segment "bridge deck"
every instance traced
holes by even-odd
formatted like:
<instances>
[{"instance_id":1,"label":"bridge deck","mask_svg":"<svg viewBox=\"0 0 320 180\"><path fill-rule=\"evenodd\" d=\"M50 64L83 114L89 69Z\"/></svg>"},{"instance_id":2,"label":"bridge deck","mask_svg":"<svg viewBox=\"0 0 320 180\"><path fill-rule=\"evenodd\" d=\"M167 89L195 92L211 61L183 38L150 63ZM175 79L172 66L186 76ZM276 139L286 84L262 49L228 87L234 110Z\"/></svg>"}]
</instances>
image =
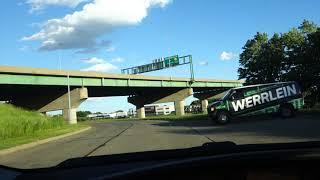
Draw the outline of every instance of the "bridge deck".
<instances>
[{"instance_id":1,"label":"bridge deck","mask_svg":"<svg viewBox=\"0 0 320 180\"><path fill-rule=\"evenodd\" d=\"M9 84L14 85L50 85L63 86L67 85L67 76L69 75L70 79L69 80L71 86L98 87L96 86L121 87L177 87L184 88L182 87L204 88L227 87L235 87L242 86L243 82L238 80L226 80L204 79L196 79L192 84L189 78L164 77L154 76L134 75L116 74L104 73L92 72L55 70L42 68L17 67L5 66L0 66L0 84L7 85Z\"/></svg>"}]
</instances>

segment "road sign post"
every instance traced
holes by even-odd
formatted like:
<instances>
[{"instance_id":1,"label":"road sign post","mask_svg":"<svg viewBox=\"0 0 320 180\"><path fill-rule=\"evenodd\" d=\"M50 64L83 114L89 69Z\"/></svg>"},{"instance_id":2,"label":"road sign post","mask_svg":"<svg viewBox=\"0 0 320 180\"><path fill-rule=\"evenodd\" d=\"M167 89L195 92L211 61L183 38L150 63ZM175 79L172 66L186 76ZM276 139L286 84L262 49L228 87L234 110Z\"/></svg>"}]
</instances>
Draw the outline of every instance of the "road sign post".
<instances>
[{"instance_id":1,"label":"road sign post","mask_svg":"<svg viewBox=\"0 0 320 180\"><path fill-rule=\"evenodd\" d=\"M193 67L192 56L190 56L190 61L189 65L190 63L190 68L191 80L193 83L194 79L194 74Z\"/></svg>"}]
</instances>

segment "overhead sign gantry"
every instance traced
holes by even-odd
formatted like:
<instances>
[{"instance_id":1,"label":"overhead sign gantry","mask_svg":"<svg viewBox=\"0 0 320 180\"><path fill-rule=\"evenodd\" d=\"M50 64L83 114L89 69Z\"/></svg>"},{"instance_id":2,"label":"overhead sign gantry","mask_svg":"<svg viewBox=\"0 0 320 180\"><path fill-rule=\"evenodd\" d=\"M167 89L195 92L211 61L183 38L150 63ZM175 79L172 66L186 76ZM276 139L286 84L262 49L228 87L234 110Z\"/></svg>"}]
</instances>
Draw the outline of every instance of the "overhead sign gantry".
<instances>
[{"instance_id":1,"label":"overhead sign gantry","mask_svg":"<svg viewBox=\"0 0 320 180\"><path fill-rule=\"evenodd\" d=\"M178 66L188 64L190 64L190 67L191 79L194 80L193 65L192 60L192 56L190 55L179 57L178 55L174 55L174 56L165 57L163 58L159 58L152 61L154 62L147 64L138 66L122 69L121 72L123 74L140 74L148 72L160 70L164 69Z\"/></svg>"}]
</instances>

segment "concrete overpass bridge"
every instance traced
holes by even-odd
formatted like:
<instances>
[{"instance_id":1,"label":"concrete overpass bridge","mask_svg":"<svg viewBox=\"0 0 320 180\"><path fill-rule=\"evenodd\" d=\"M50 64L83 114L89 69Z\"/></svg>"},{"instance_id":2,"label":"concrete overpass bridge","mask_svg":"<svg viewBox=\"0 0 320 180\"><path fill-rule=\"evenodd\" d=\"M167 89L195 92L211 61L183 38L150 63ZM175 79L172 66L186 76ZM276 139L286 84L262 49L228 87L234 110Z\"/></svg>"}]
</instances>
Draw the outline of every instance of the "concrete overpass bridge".
<instances>
[{"instance_id":1,"label":"concrete overpass bridge","mask_svg":"<svg viewBox=\"0 0 320 180\"><path fill-rule=\"evenodd\" d=\"M37 68L22 67L0 66L0 101L8 101L15 105L29 109L36 110L43 113L56 110L63 110L63 116L67 119L69 123L77 123L76 111L80 104L89 97L126 96L128 96L128 102L136 106L138 117L145 118L144 105L154 103L175 102L176 115L184 115L184 99L192 94L202 101L202 107L205 112L208 104L207 98L233 87L242 86L243 81L230 80L196 79L192 81L188 78L160 77L153 76L135 75L113 74L93 72L71 71L66 71ZM69 104L68 87L68 83L70 88L70 106Z\"/></svg>"}]
</instances>

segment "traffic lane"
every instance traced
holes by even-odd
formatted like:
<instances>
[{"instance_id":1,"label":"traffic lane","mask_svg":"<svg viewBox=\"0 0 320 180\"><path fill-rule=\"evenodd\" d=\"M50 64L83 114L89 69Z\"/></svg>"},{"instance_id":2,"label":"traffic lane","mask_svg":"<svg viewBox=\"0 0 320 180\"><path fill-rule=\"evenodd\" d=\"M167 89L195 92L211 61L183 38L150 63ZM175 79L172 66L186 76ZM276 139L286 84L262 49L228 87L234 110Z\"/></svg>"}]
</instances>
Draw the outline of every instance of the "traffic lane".
<instances>
[{"instance_id":1,"label":"traffic lane","mask_svg":"<svg viewBox=\"0 0 320 180\"><path fill-rule=\"evenodd\" d=\"M319 132L320 122L319 115L302 114L298 114L295 118L284 119L275 116L255 117L239 118L233 121L226 125L215 125L207 120L200 121L180 122L175 122L159 123L156 125L163 126L188 126L193 128L188 130L180 130L168 131L168 133L179 134L187 134L192 131L196 130L200 134L209 138L216 142L227 141L232 141L238 144L272 143L289 142L312 141L320 141L320 130Z\"/></svg>"},{"instance_id":2,"label":"traffic lane","mask_svg":"<svg viewBox=\"0 0 320 180\"><path fill-rule=\"evenodd\" d=\"M118 124L106 123L91 123L92 128L91 129L82 133L78 134L54 141L50 142L21 151L16 152L8 154L9 155L0 156L0 164L11 167L22 168L37 168L54 166L68 159L78 157L83 157L87 155L101 145L112 138L131 125L130 123L122 123Z\"/></svg>"},{"instance_id":3,"label":"traffic lane","mask_svg":"<svg viewBox=\"0 0 320 180\"><path fill-rule=\"evenodd\" d=\"M118 137L107 144L101 147L91 154L91 156L105 155L110 154L118 154L132 152L137 152L158 150L186 148L190 147L199 146L206 142L212 141L211 140L195 131L191 127L182 125L180 126L159 126L156 124L167 123L167 121L144 120L142 121L135 121L134 125ZM183 131L188 132L183 134L168 133L168 131Z\"/></svg>"},{"instance_id":4,"label":"traffic lane","mask_svg":"<svg viewBox=\"0 0 320 180\"><path fill-rule=\"evenodd\" d=\"M92 156L133 152L155 150L184 148L202 145L203 143L213 141L232 141L239 144L265 143L320 140L318 129L320 123L317 116L298 116L292 119L271 118L253 118L245 120L234 121L228 125L222 126L213 125L211 122L205 119L196 121L157 121L153 120L135 121L128 121L109 123L92 123L93 128L86 132L48 143L22 151L10 154L6 156L0 157L0 164L20 168L32 168L53 166L65 160L76 157Z\"/></svg>"}]
</instances>

